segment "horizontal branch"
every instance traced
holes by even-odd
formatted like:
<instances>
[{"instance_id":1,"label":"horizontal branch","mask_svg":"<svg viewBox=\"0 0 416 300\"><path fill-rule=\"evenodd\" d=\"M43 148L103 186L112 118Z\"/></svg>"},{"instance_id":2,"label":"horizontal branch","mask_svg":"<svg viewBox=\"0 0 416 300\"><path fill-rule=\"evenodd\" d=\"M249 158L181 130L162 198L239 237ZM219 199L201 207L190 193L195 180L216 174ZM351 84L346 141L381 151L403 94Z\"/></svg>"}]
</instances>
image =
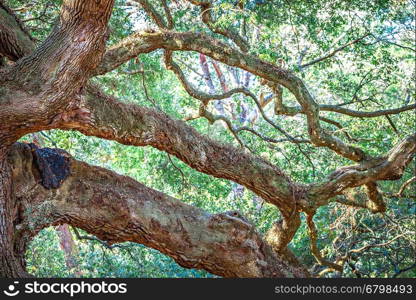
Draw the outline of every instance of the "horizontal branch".
<instances>
[{"instance_id":1,"label":"horizontal branch","mask_svg":"<svg viewBox=\"0 0 416 300\"><path fill-rule=\"evenodd\" d=\"M104 94L96 88L90 86L83 98L82 116L69 112L56 119L56 123L51 124L54 128L69 129L75 129L86 135L91 135L119 142L126 145L145 146L150 146L173 155L180 159L193 168L201 172L220 178L229 179L247 187L267 201L279 207L283 213L291 214L294 205L293 192L293 184L289 177L278 167L259 157L246 152L242 149L219 143L199 133L193 128L182 121L173 119L162 112L150 108L122 103L111 97Z\"/></svg>"},{"instance_id":2,"label":"horizontal branch","mask_svg":"<svg viewBox=\"0 0 416 300\"><path fill-rule=\"evenodd\" d=\"M235 29L231 27L227 28L217 25L215 21L212 16L212 12L214 8L214 3L210 1L199 1L189 0L192 4L197 5L201 7L202 20L212 32L213 32L228 38L234 42L242 51L247 52L249 48L249 43L241 36L237 33Z\"/></svg>"},{"instance_id":3,"label":"horizontal branch","mask_svg":"<svg viewBox=\"0 0 416 300\"><path fill-rule=\"evenodd\" d=\"M142 32L134 34L112 47L106 52L101 65L96 70L95 75L103 74L114 69L120 65L141 53L147 53L158 49L162 49L174 51L196 51L228 65L240 68L267 80L280 84L288 89L295 97L301 106L307 118L308 129L312 144L321 147L327 147L339 154L354 161L360 161L368 158L363 151L356 147L345 143L341 140L325 131L320 125L319 120L319 111L320 107L309 92L302 80L292 72L231 47L224 43L218 40L201 33L187 32L183 33L167 31L162 32Z\"/></svg>"},{"instance_id":4,"label":"horizontal branch","mask_svg":"<svg viewBox=\"0 0 416 300\"><path fill-rule=\"evenodd\" d=\"M334 105L320 105L320 109L323 111L329 111L338 113L346 115L353 117L366 118L371 118L375 117L392 115L397 114L402 112L416 109L416 104L409 104L411 105L407 105L397 108L380 110L376 111L358 111L338 106Z\"/></svg>"},{"instance_id":5,"label":"horizontal branch","mask_svg":"<svg viewBox=\"0 0 416 300\"><path fill-rule=\"evenodd\" d=\"M301 143L305 140L300 140L293 137L282 128L275 123L266 115L260 102L252 92L245 88L235 88L220 94L208 94L194 88L187 80L185 75L177 64L172 60L172 51L168 50L165 53L165 64L168 70L172 70L175 73L182 85L189 95L201 101L203 105L200 110L200 115L208 119L212 124L217 120L221 120L225 122L230 130L239 142L241 145L242 143L234 130L230 120L229 120L222 115L216 117L208 112L205 107L209 101L214 100L230 99L232 95L240 93L251 98L255 103L260 113L264 120L277 130L287 137L287 139L294 143Z\"/></svg>"},{"instance_id":6,"label":"horizontal branch","mask_svg":"<svg viewBox=\"0 0 416 300\"><path fill-rule=\"evenodd\" d=\"M415 153L415 135L409 136L396 146L386 155L355 165L341 168L332 173L326 181L305 186L292 181L281 169L260 157L247 152L243 149L219 143L197 132L194 128L179 120L174 120L164 113L150 108L127 104L118 101L114 98L104 94L95 87L89 86L82 97L82 107L75 111L66 113L56 118L55 123L50 124L50 128L71 129L77 130L84 134L117 141L123 144L139 146L151 146L175 156L196 170L215 177L231 180L244 186L268 202L277 206L286 218L290 218L295 209L307 211L326 204L332 198L342 194L347 189L370 184L382 180L396 180L402 177L403 172ZM371 193L372 202L377 202L375 206L371 206L371 210L383 210L383 205L377 193Z\"/></svg>"},{"instance_id":7,"label":"horizontal branch","mask_svg":"<svg viewBox=\"0 0 416 300\"><path fill-rule=\"evenodd\" d=\"M407 111L416 109L416 104L405 105L401 107L389 109L385 109L374 111L359 111L351 109L346 108L339 105L327 105L323 104L319 106L319 110L324 111L333 112L353 117L364 118L372 118L376 117L392 115ZM297 114L304 114L302 107L296 106L286 106L281 103L278 107L276 112L277 114L293 116Z\"/></svg>"},{"instance_id":8,"label":"horizontal branch","mask_svg":"<svg viewBox=\"0 0 416 300\"><path fill-rule=\"evenodd\" d=\"M169 29L167 28L171 26L167 24L166 23L163 18L154 7L148 0L131 0L134 2L141 5L141 6L148 15L156 24L159 28L164 29ZM129 2L126 3L129 4Z\"/></svg>"},{"instance_id":9,"label":"horizontal branch","mask_svg":"<svg viewBox=\"0 0 416 300\"><path fill-rule=\"evenodd\" d=\"M66 223L84 230L109 244L119 243L129 241L139 243L158 250L171 257L183 267L204 269L214 274L227 277L302 277L308 274L277 257L251 224L233 212L214 214L210 214L148 187L128 177L122 176L108 170L83 163L56 149L41 149L35 151L48 151L48 158L63 155L70 168L70 175L55 189L46 189L38 180L38 172L42 172L42 167L34 163L33 146L25 144L14 144L9 159L14 170L13 177L16 195L16 199L20 199L21 215L21 223L17 225L20 234L30 231L32 235L44 227Z\"/></svg>"}]
</instances>

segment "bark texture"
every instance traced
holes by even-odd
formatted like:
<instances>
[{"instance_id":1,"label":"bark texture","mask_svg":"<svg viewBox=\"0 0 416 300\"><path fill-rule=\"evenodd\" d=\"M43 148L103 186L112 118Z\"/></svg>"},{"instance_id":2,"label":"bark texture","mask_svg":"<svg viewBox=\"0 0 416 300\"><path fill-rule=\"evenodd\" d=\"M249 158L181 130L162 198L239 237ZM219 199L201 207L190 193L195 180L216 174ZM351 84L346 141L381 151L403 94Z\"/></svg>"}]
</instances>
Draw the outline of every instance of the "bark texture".
<instances>
[{"instance_id":1,"label":"bark texture","mask_svg":"<svg viewBox=\"0 0 416 300\"><path fill-rule=\"evenodd\" d=\"M18 244L15 245L15 239L16 235L14 225L16 212L15 199L12 183L12 178L11 169L8 161L4 159L0 161L0 212L1 216L0 221L0 273L1 277L26 277L27 275L24 269L24 263L23 258L25 249L17 249Z\"/></svg>"},{"instance_id":2,"label":"bark texture","mask_svg":"<svg viewBox=\"0 0 416 300\"><path fill-rule=\"evenodd\" d=\"M158 250L170 256L182 266L207 270L214 274L229 277L304 277L308 275L305 270L293 266L275 254L269 246L256 231L255 227L234 211L217 214L210 214L143 185L128 177L122 176L102 168L92 166L74 159L63 153L70 166L70 174L57 189L48 189L42 183L42 171L36 161L33 146L19 143L13 146L8 158L13 167L14 194L16 198L19 215L18 229L22 232L30 232L32 236L48 225L69 224L85 230L110 244L128 241L140 243Z\"/></svg>"},{"instance_id":3,"label":"bark texture","mask_svg":"<svg viewBox=\"0 0 416 300\"><path fill-rule=\"evenodd\" d=\"M132 241L154 248L170 256L183 267L204 269L221 276L232 277L305 277L310 275L287 247L301 224L300 213L308 214L312 237L316 237L312 217L317 208L334 199L342 203L381 212L387 209L376 181L399 179L415 153L416 135L409 135L385 155L374 157L324 130L320 124L320 111L330 111L356 117L374 117L399 113L415 108L414 104L395 109L372 112L359 112L334 106L320 105L307 89L306 85L294 72L247 54L248 43L234 32L217 26L210 11L212 4L208 1L189 1L202 9L202 20L214 33L230 39L239 49L203 33L173 31L173 22L166 4L167 21L146 1L137 1L163 31L137 32L106 50L109 22L114 0L64 0L59 20L46 40L37 45L10 9L0 0L0 277L26 277L23 255L27 244L42 228L52 225L67 224L81 228L110 243ZM185 123L153 109L124 103L107 95L89 81L91 77L107 73L140 54L163 49L167 68L173 71L190 95L201 101L201 111L208 120L227 120L222 116L215 116L203 109L209 101L225 99L239 92L256 103L263 118L294 143L306 142L291 137L264 115L264 102L248 90L250 79L253 74L278 91L276 113L287 115L302 114L306 116L310 143L318 147L325 147L356 163L337 170L324 181L308 185L295 182L279 167L245 150L216 142ZM75 160L63 150L43 148L15 142L26 134L50 129L76 130L84 134L116 141L125 145L150 146L175 156L196 170L220 178L231 180L247 188L280 210L282 217L263 238L247 220L237 212L210 214L113 172ZM202 93L191 86L172 58L173 51L195 51L200 53L201 66L211 93ZM217 61L247 71L244 87L229 90ZM224 93L216 95L205 55L212 59ZM294 107L283 106L282 87L292 93L299 105ZM346 195L348 191L361 186L365 187L365 198ZM318 261L324 261L314 247ZM216 105L219 112L224 111L223 105Z\"/></svg>"}]
</instances>

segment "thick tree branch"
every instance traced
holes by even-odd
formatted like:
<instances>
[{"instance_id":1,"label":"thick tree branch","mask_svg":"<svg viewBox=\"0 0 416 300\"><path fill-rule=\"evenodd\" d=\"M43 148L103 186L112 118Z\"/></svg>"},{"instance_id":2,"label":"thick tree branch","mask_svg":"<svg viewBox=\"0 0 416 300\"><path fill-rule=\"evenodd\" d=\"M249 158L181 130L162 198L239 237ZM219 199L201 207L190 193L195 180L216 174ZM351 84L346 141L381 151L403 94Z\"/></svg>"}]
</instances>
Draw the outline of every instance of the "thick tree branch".
<instances>
[{"instance_id":1,"label":"thick tree branch","mask_svg":"<svg viewBox=\"0 0 416 300\"><path fill-rule=\"evenodd\" d=\"M43 227L66 223L84 230L111 244L129 241L140 243L158 250L170 256L184 267L204 269L221 276L230 277L302 277L308 275L302 270L292 266L280 259L263 240L252 225L232 212L228 213L210 214L145 186L132 179L98 167L94 167L65 155L71 170L71 175L63 181L58 189L46 189L39 182L31 147L24 144L15 144L8 158L14 170L13 177L15 192L19 199L20 223L18 227L20 232L30 231L34 234Z\"/></svg>"},{"instance_id":2,"label":"thick tree branch","mask_svg":"<svg viewBox=\"0 0 416 300\"><path fill-rule=\"evenodd\" d=\"M6 56L10 61L15 61L22 57L30 54L34 49L34 42L30 35L27 32L19 20L9 8L0 0L0 16L1 20L0 25L0 56Z\"/></svg>"},{"instance_id":3,"label":"thick tree branch","mask_svg":"<svg viewBox=\"0 0 416 300\"><path fill-rule=\"evenodd\" d=\"M76 95L83 87L91 76L91 72L99 63L104 52L107 35L107 23L111 14L114 0L64 0L63 2L59 21L45 41L36 50L34 42L11 11L6 8L2 1L0 5L0 60L4 62L3 55L16 63L3 65L0 71L0 210L0 277L25 277L29 275L24 271L24 255L27 244L27 236L16 236L14 225L16 220L16 208L15 195L11 190L16 182L10 179L10 167L5 157L13 143L26 133L35 132L48 127L55 116L70 108L73 100L77 101Z\"/></svg>"},{"instance_id":4,"label":"thick tree branch","mask_svg":"<svg viewBox=\"0 0 416 300\"><path fill-rule=\"evenodd\" d=\"M160 48L175 51L195 51L207 55L228 65L238 67L257 75L265 79L282 85L289 89L297 98L301 106L291 108L290 114L304 113L307 117L309 130L312 142L318 146L325 146L346 157L355 161L359 161L368 158L360 149L346 144L339 139L324 131L319 124L319 111L331 111L355 117L376 117L386 115L395 114L416 108L415 104L407 105L399 108L367 112L357 111L334 105L319 105L308 92L302 81L292 73L250 55L241 52L219 41L202 34L188 32L184 33L170 32L159 32L155 33L137 33L127 38L119 44L109 49L106 53L100 67L96 69L96 74L103 74L125 62L141 53L147 53ZM288 108L280 113L288 114Z\"/></svg>"},{"instance_id":5,"label":"thick tree branch","mask_svg":"<svg viewBox=\"0 0 416 300\"><path fill-rule=\"evenodd\" d=\"M298 139L293 137L269 118L268 118L263 109L261 103L254 94L245 88L237 88L227 91L221 94L209 94L196 90L187 80L185 75L177 64L173 60L171 51L167 50L165 53L165 62L167 69L171 70L175 73L185 90L193 97L201 101L203 106L201 108L198 116L191 118L203 117L207 118L212 124L217 120L223 120L235 137L238 131L234 130L230 120L221 115L222 116L214 116L207 111L205 106L212 100L216 100L229 99L233 95L239 93L249 97L254 101L264 120L277 130L287 137L287 139L294 143L303 143L305 140ZM236 137L239 142L242 142Z\"/></svg>"},{"instance_id":6,"label":"thick tree branch","mask_svg":"<svg viewBox=\"0 0 416 300\"><path fill-rule=\"evenodd\" d=\"M319 105L301 80L294 73L233 48L220 41L199 33L151 32L135 34L108 50L101 62L106 36L106 26L113 1L64 1L60 22L46 41L34 52L11 66L1 70L0 110L0 146L4 145L27 133L48 129L74 129L86 134L137 146L151 146L176 156L194 169L213 176L238 182L280 209L283 217L268 234L269 245L280 254L288 255L286 246L300 225L299 211L310 212L350 188L366 185L368 200L364 206L374 211L383 211L384 204L375 184L379 180L399 179L415 152L415 135L408 137L385 156L374 159L366 155L363 151L336 138L320 127L320 110L334 111L340 107ZM157 49L172 51L196 51L228 65L247 70L248 79L254 74L275 84L287 88L296 98L300 106L293 112L306 114L311 141L314 145L326 147L347 158L361 163L359 165L338 169L326 182L305 186L293 183L283 171L265 160L230 146L217 143L180 121L174 120L163 113L147 108L124 104L104 94L94 87L85 84L91 75L103 74L141 53L151 52ZM282 268L276 268L273 254L259 249L265 245L250 224L242 228L240 222L221 214L211 216L125 178L101 169L97 169L68 158L82 180L78 181L72 172L69 177L58 177L48 183L43 180L35 186L36 192L25 205L34 211L36 230L51 223L63 223L67 221L88 231L109 242L132 240L148 245L172 256L181 264L188 267L202 267L215 273L227 276L282 276ZM171 233L173 223L194 227L196 222L188 219L190 213L200 216L200 231L216 234L208 230L230 231L234 227L241 231L245 239L257 240L257 248L249 247L248 261L235 261L226 256L220 258L214 255L214 266L195 252L198 245L175 252L173 246L180 238L194 240L195 236L182 236L183 227ZM185 86L205 103L240 92L254 100L264 119L290 139L295 140L264 114L262 104L248 89L236 89L221 95L201 95L192 89L170 59L167 64L174 70ZM221 245L238 256L246 248L228 236ZM137 215L132 215L131 206L141 213L147 209L152 218L136 220ZM64 187L72 189L62 189L63 207L51 190ZM149 198L150 208L136 203L138 195L144 199ZM92 214L97 205L94 200L103 206L98 215ZM175 216L163 210L163 204L170 205ZM395 113L415 108L411 105L404 109L389 110ZM111 191L104 182L105 180L117 188ZM43 215L50 216L54 221L40 219ZM161 203L153 203L153 194ZM121 200L109 202L109 196ZM36 176L46 176L40 169ZM87 211L92 225L87 224ZM20 54L9 58L16 61ZM86 208L86 212L80 211L79 206ZM27 219L28 224L33 224L33 219ZM346 114L356 114L347 109ZM221 247L215 244L217 253ZM206 242L207 249L213 245ZM215 228L210 228L211 220Z\"/></svg>"},{"instance_id":7,"label":"thick tree branch","mask_svg":"<svg viewBox=\"0 0 416 300\"><path fill-rule=\"evenodd\" d=\"M91 135L117 141L124 144L140 146L151 146L168 153L174 155L198 171L217 177L232 180L241 184L252 190L266 200L278 206L285 213L291 214L294 204L292 187L293 183L280 169L268 162L243 150L216 142L207 137L202 135L182 121L172 119L163 113L152 109L133 105L124 104L104 94L95 88L90 87L85 95L82 109L86 111L85 118L76 115L71 116L52 125L56 128L67 129L75 129L87 135Z\"/></svg>"},{"instance_id":8,"label":"thick tree branch","mask_svg":"<svg viewBox=\"0 0 416 300\"><path fill-rule=\"evenodd\" d=\"M2 121L0 125L0 133L13 132L15 140L25 133L18 131L24 128L28 131L30 127L49 124L53 118L64 110L70 108L70 101L76 99L75 94L79 92L90 78L92 70L98 66L105 48L105 43L107 39L107 23L110 17L114 0L102 0L98 1L92 0L83 1L79 0L73 1L67 0L63 2L59 21L45 41L29 55L19 59L14 65L4 68L0 71L0 117ZM33 41L19 40L22 44L31 42L30 47L34 46ZM14 28L19 30L19 25Z\"/></svg>"},{"instance_id":9,"label":"thick tree branch","mask_svg":"<svg viewBox=\"0 0 416 300\"><path fill-rule=\"evenodd\" d=\"M203 34L197 33L157 32L155 33L141 33L135 34L123 41L119 44L109 49L104 57L102 65L97 70L97 75L105 73L139 54L149 52L162 48L167 50L194 51L202 53L226 64L230 66L238 67L261 77L267 80L280 84L287 88L297 99L306 115L307 119L308 128L312 143L318 146L327 147L339 154L354 161L360 161L368 158L362 150L356 147L345 143L341 140L333 136L321 128L319 121L319 111L320 107L309 92L302 80L297 77L294 73L262 60L233 48L220 41Z\"/></svg>"}]
</instances>

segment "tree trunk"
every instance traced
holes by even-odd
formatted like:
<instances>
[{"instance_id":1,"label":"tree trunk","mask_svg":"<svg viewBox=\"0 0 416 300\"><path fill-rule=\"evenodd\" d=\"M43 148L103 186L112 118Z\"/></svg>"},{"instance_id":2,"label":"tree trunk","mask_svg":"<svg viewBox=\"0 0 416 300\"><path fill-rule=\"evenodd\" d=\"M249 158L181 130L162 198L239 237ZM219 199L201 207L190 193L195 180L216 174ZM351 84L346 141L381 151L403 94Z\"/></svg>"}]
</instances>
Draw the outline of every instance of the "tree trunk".
<instances>
[{"instance_id":1,"label":"tree trunk","mask_svg":"<svg viewBox=\"0 0 416 300\"><path fill-rule=\"evenodd\" d=\"M232 277L306 277L310 275L297 261L287 247L301 224L300 213L310 214L351 188L366 186L369 201L363 203L348 199L349 205L367 208L374 212L383 211L385 206L376 181L399 179L416 152L416 135L409 135L383 156L373 158L355 145L347 143L323 128L320 123L320 110L355 116L371 117L414 109L414 105L378 112L358 112L336 106L319 104L307 88L307 84L291 71L241 51L203 33L165 31L132 35L105 51L109 20L115 0L64 0L59 21L47 39L35 49L35 44L16 17L0 0L0 67L0 135L0 277L26 277L24 255L27 242L42 228L66 223L82 229L111 244L126 241L140 243L168 255L184 267L204 269L219 276ZM191 126L164 113L144 106L127 104L102 92L100 88L88 83L92 76L108 72L140 54L153 51L162 48L172 55L172 51L196 51L200 53L200 63L211 94L215 92L206 57L247 71L243 88L228 92L243 94L258 103L257 97L248 89L255 76L286 88L296 99L300 106L293 107L294 114L305 114L310 141L314 146L327 148L358 164L339 168L323 181L310 184L297 183L280 167L263 158L243 149L217 142L201 134ZM127 177L77 161L59 149L40 149L34 145L16 143L23 135L49 129L76 130L84 134L135 146L150 146L175 156L196 170L215 177L230 180L240 184L280 210L282 219L271 228L265 238L257 232L254 226L237 212L211 214L147 187ZM205 9L203 20L212 30L240 44L231 33L212 26L209 9ZM264 119L294 143L300 142L271 121L263 114ZM218 100L216 107L224 118L224 108ZM207 94L206 102L214 100L216 96Z\"/></svg>"},{"instance_id":2,"label":"tree trunk","mask_svg":"<svg viewBox=\"0 0 416 300\"><path fill-rule=\"evenodd\" d=\"M13 225L16 215L16 208L13 193L13 188L11 179L12 177L12 172L9 164L4 157L0 161L0 277L26 277L29 275L25 272L24 255L24 247L19 247L19 244L15 243L15 230Z\"/></svg>"},{"instance_id":3,"label":"tree trunk","mask_svg":"<svg viewBox=\"0 0 416 300\"><path fill-rule=\"evenodd\" d=\"M65 255L65 262L68 270L72 272L74 277L81 277L82 273L79 269L78 263L77 259L74 254L76 254L76 245L69 228L68 224L62 224L57 227L57 231L59 235L60 239L60 246L63 251Z\"/></svg>"}]
</instances>

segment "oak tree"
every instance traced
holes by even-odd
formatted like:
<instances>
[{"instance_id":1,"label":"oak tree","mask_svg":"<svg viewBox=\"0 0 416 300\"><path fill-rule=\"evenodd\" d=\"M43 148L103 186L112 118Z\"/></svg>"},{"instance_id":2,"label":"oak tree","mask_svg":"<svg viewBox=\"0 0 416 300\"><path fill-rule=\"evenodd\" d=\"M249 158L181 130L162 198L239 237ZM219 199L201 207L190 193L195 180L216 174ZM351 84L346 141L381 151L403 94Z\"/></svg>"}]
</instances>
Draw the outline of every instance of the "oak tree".
<instances>
[{"instance_id":1,"label":"oak tree","mask_svg":"<svg viewBox=\"0 0 416 300\"><path fill-rule=\"evenodd\" d=\"M416 177L402 179L403 174L410 169L416 146L416 136L411 131L415 106L409 67L416 51L408 33L412 31L411 5L405 1L363 1L271 1L158 1L70 0L41 2L45 10L30 14L34 3L2 1L0 5L0 277L27 277L24 254L30 241L46 226L67 224L85 231L110 245L130 241L156 249L172 258L183 267L201 269L223 277L308 277L314 275L288 246L301 226L305 223L309 231L311 253L325 270L341 272L354 253L381 246L375 243L364 249L354 249L332 262L320 252L314 217L319 209L335 202L374 213L384 213L387 208L386 201L398 201ZM63 149L44 147L38 143L24 143L19 140L30 134L57 129L71 131L136 147L150 146L178 159L197 172L234 182L233 193L248 190L279 212L279 217L264 235L253 223L238 211L211 213L113 171L78 160ZM165 69L177 78L174 83L198 103L191 114L184 113L181 120L156 105L142 105L122 99L123 91L115 93L99 79L116 70L127 76L146 75L140 58L153 53L160 55ZM274 156L287 143L306 163L324 165L336 160L338 167L332 170L323 168L320 176L311 176L303 181L291 173L290 164ZM351 123L377 119L386 120L394 134L388 134L380 128L372 128L390 149L379 148L361 131L358 136ZM135 30L124 36L108 24L113 11L141 15L128 21ZM215 130L231 134L228 142L209 135L192 122L206 119ZM356 86L341 86L343 72L355 72ZM260 156L250 143L254 137L269 147ZM59 15L55 21L47 14L49 2L60 6ZM380 186L387 181L394 181L402 187L396 192L386 191ZM396 125L392 117L404 114L407 124ZM402 51L400 60L391 58L393 50ZM29 28L34 19L45 27ZM377 54L383 57L385 65L378 67ZM146 100L151 100L144 84L142 88Z\"/></svg>"}]
</instances>

